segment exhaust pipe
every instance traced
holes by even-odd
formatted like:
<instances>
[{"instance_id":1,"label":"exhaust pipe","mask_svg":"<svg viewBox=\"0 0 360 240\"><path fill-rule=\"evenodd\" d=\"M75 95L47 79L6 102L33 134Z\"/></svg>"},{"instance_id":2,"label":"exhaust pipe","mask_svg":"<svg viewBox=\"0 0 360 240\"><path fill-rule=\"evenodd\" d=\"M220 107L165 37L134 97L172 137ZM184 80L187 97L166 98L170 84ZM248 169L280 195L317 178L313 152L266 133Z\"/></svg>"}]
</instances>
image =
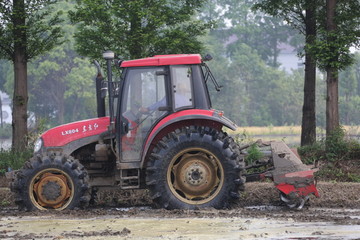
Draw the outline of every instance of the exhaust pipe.
<instances>
[{"instance_id":1,"label":"exhaust pipe","mask_svg":"<svg viewBox=\"0 0 360 240\"><path fill-rule=\"evenodd\" d=\"M95 79L96 83L96 90L97 108L97 116L100 117L105 117L106 115L105 100L105 96L102 96L105 94L102 94L102 86L104 78L101 72L101 69L99 63L95 60L94 59L94 63L97 68L97 75Z\"/></svg>"}]
</instances>

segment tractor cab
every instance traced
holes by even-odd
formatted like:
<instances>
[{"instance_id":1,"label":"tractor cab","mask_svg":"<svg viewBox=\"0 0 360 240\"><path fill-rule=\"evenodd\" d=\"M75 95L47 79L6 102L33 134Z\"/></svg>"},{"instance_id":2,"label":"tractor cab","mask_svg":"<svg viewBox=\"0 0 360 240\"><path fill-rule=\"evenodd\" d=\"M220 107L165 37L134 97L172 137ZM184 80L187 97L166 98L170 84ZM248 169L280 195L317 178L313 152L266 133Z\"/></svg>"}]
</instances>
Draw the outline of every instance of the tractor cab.
<instances>
[{"instance_id":1,"label":"tractor cab","mask_svg":"<svg viewBox=\"0 0 360 240\"><path fill-rule=\"evenodd\" d=\"M121 67L123 68L121 90L117 112L117 131L120 135L117 140L118 144L117 148L120 155L120 162L137 162L141 159L144 145L154 127L158 125L161 120L172 114L182 111L192 109L210 109L211 105L210 100L201 66L202 61L200 55L165 55L149 58L122 62Z\"/></svg>"}]
</instances>

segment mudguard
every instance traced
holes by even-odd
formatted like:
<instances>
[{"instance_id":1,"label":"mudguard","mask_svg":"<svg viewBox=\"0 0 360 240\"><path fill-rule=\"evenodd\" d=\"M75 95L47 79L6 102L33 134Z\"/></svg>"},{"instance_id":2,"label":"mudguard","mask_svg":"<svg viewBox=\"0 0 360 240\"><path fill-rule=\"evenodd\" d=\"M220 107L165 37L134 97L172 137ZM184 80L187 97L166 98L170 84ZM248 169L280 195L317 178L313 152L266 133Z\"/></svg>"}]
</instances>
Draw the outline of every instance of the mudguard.
<instances>
[{"instance_id":1,"label":"mudguard","mask_svg":"<svg viewBox=\"0 0 360 240\"><path fill-rule=\"evenodd\" d=\"M212 123L212 125L204 124L207 126L211 126L215 128L220 130L224 126L236 131L237 125L227 118L223 116L223 112L212 109L211 110L195 109L190 110L185 110L174 113L168 116L163 119L154 127L150 133L145 145L144 149L144 153L147 153L152 143L155 139L163 136L170 132L168 129L174 130L181 127L185 125L189 125L189 120L191 125L197 124L201 124L202 121L207 121ZM143 166L146 155L147 154L143 154L141 162Z\"/></svg>"}]
</instances>

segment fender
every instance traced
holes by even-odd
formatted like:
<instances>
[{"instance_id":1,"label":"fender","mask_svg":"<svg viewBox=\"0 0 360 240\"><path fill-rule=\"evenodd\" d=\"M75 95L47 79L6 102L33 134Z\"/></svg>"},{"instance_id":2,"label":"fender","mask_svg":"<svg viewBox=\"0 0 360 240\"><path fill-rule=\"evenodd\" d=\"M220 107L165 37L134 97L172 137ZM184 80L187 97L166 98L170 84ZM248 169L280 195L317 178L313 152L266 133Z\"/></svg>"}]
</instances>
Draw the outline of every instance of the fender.
<instances>
[{"instance_id":1,"label":"fender","mask_svg":"<svg viewBox=\"0 0 360 240\"><path fill-rule=\"evenodd\" d=\"M223 113L214 109L209 110L197 109L192 109L190 110L185 110L174 113L169 115L163 119L153 128L148 137L146 143L144 147L144 153L141 160L141 167L143 167L145 161L144 161L148 151L149 151L150 147L154 140L159 134L163 129L172 125L176 125L181 122L185 121L190 120L194 123L198 120L208 120L213 122L215 128L221 128L222 126L226 126L232 130L236 130L237 125L227 118L223 116Z\"/></svg>"}]
</instances>

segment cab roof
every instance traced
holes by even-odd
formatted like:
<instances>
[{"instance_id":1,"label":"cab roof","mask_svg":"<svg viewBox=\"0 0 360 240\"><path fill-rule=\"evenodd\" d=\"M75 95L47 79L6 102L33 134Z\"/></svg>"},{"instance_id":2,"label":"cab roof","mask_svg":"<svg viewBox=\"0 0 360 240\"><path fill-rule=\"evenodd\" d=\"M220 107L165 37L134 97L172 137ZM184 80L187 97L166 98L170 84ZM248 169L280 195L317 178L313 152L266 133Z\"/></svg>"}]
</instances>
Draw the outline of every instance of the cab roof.
<instances>
[{"instance_id":1,"label":"cab roof","mask_svg":"<svg viewBox=\"0 0 360 240\"><path fill-rule=\"evenodd\" d=\"M146 58L133 60L123 61L120 66L121 67L133 67L150 66L154 66L173 65L194 64L198 64L202 63L202 60L200 54L173 54L171 55L154 55L156 56Z\"/></svg>"}]
</instances>

